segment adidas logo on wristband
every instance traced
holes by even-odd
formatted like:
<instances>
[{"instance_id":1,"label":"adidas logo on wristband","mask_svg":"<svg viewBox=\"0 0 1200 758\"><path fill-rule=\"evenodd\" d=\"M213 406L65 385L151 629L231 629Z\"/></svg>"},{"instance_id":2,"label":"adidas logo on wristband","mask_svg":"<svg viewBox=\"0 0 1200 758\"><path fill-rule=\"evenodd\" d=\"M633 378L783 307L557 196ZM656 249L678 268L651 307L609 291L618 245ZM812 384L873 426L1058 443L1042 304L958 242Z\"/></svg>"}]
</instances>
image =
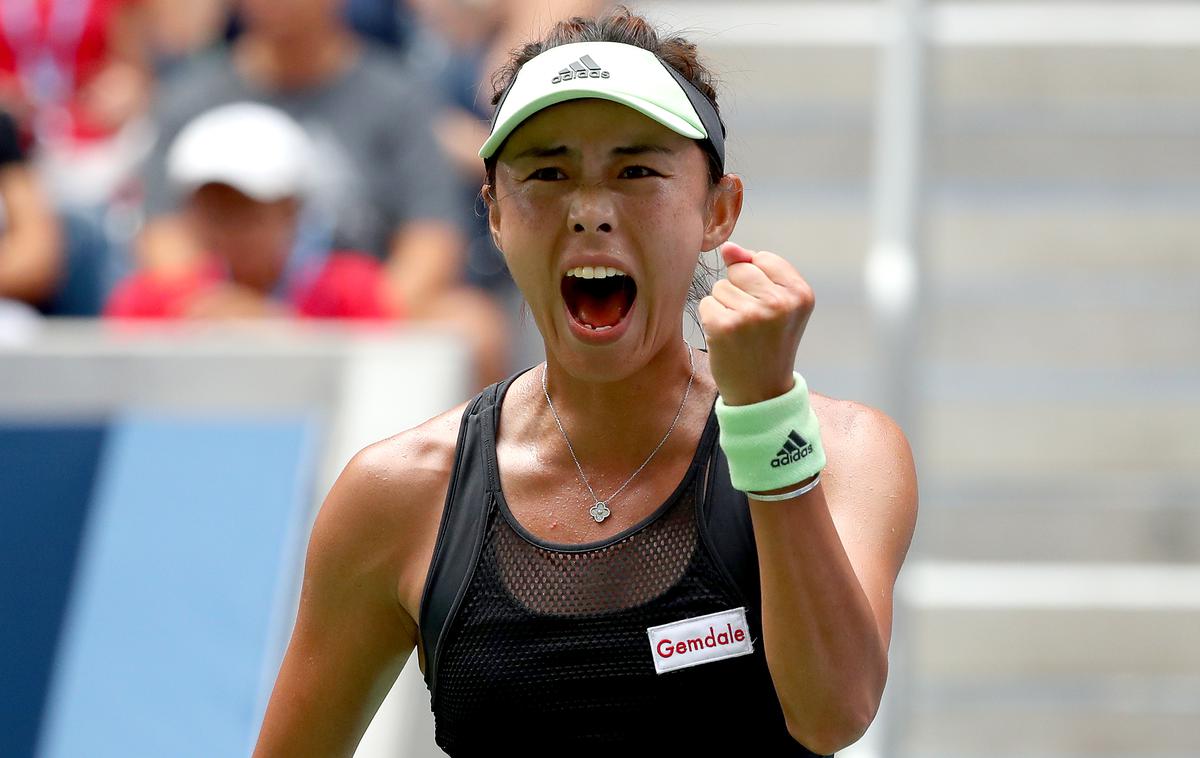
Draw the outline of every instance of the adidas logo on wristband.
<instances>
[{"instance_id":1,"label":"adidas logo on wristband","mask_svg":"<svg viewBox=\"0 0 1200 758\"><path fill-rule=\"evenodd\" d=\"M813 453L814 449L813 445L805 440L793 429L785 441L784 445L778 452L776 456L771 462L771 467L775 468L799 461Z\"/></svg>"}]
</instances>

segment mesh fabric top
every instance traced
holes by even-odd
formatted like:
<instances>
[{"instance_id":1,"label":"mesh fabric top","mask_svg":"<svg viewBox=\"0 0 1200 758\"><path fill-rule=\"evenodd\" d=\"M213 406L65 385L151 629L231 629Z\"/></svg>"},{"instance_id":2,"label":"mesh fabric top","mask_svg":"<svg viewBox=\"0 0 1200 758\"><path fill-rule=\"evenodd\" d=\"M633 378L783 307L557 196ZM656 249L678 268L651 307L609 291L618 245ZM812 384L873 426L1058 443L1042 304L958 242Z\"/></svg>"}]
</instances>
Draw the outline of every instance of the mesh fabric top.
<instances>
[{"instance_id":1,"label":"mesh fabric top","mask_svg":"<svg viewBox=\"0 0 1200 758\"><path fill-rule=\"evenodd\" d=\"M747 598L721 565L704 534L706 507L747 507L743 496L711 476L717 454L715 414L712 410L689 470L667 502L643 521L608 541L574 546L546 544L524 530L508 510L495 473L494 416L477 427L485 444L466 447L485 460L461 460L459 476L485 471L490 484L479 504L482 536L476 557L438 644L430 686L438 745L453 757L492 754L504 747L539 756L569 749L571 756L627 751L732 748L740 755L813 756L788 734L764 658L758 597ZM655 672L646 628L745 605L755 652L661 674ZM439 540L471 539L469 535L439 534ZM456 493L470 493L476 488L459 486Z\"/></svg>"}]
</instances>

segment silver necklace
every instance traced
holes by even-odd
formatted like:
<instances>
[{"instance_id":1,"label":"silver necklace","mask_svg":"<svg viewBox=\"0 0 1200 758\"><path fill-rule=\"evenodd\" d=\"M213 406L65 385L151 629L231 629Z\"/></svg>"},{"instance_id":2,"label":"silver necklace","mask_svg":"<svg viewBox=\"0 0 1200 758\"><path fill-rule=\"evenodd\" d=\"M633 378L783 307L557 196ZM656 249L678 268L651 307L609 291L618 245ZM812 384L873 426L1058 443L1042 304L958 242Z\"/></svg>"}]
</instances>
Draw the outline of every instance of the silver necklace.
<instances>
[{"instance_id":1,"label":"silver necklace","mask_svg":"<svg viewBox=\"0 0 1200 758\"><path fill-rule=\"evenodd\" d=\"M688 345L689 362L691 371L686 389L676 414L664 437L637 470L610 496L605 500L600 500L596 495L585 475L559 417L550 399L547 387L546 372L546 364L543 365L542 378L542 388L548 404L557 425L566 443L584 484L588 489L594 504L588 511L597 523L603 522L611 513L608 505L650 461L666 441L676 424L686 403L694 377L694 359L691 347Z\"/></svg>"}]
</instances>

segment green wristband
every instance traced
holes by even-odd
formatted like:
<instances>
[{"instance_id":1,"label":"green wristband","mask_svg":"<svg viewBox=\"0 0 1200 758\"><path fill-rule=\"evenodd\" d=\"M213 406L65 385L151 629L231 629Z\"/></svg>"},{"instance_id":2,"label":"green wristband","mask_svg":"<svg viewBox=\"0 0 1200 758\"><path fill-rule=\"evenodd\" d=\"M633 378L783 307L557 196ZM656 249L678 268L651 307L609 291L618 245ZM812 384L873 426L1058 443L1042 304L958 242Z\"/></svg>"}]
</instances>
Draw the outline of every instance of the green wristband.
<instances>
[{"instance_id":1,"label":"green wristband","mask_svg":"<svg viewBox=\"0 0 1200 758\"><path fill-rule=\"evenodd\" d=\"M762 492L792 485L814 476L822 470L826 461L820 438L818 420L810 405L806 381L798 372L794 372L795 387L782 395L749 405L729 406L718 396L715 409L719 424L719 443L728 461L733 488L746 492Z\"/></svg>"}]
</instances>

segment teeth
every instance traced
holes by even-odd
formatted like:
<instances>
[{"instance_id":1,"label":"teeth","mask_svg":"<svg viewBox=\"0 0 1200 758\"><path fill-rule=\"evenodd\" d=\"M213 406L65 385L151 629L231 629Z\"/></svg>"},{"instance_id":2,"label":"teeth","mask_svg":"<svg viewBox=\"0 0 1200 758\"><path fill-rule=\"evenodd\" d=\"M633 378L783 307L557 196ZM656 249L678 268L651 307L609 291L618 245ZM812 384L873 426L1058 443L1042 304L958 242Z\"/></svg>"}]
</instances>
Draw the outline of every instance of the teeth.
<instances>
[{"instance_id":1,"label":"teeth","mask_svg":"<svg viewBox=\"0 0 1200 758\"><path fill-rule=\"evenodd\" d=\"M614 267L598 266L584 266L571 269L566 272L566 276L573 276L586 279L597 278L603 278L615 276L627 276L627 273Z\"/></svg>"}]
</instances>

